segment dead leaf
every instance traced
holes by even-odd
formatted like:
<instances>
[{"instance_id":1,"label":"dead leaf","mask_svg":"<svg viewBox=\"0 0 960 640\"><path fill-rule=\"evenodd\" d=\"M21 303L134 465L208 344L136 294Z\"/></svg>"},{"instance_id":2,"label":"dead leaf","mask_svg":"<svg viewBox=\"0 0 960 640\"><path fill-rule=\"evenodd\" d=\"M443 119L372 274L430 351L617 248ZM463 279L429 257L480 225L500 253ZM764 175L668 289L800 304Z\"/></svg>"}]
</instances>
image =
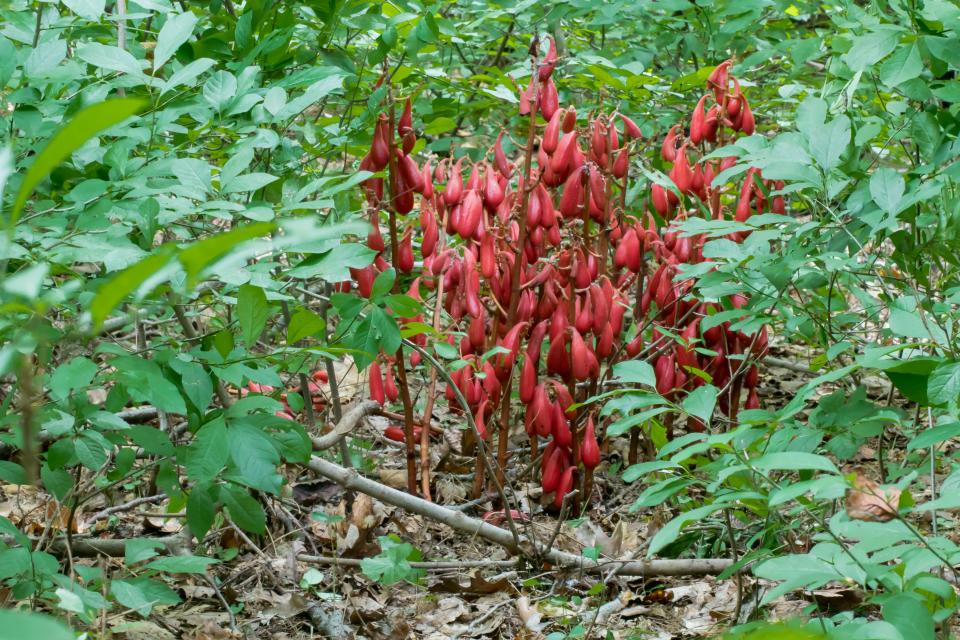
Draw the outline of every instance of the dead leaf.
<instances>
[{"instance_id":1,"label":"dead leaf","mask_svg":"<svg viewBox=\"0 0 960 640\"><path fill-rule=\"evenodd\" d=\"M518 614L525 627L531 631L537 632L542 628L541 619L541 615L535 608L531 607L529 600L527 596L521 596L517 601L517 608Z\"/></svg>"},{"instance_id":2,"label":"dead leaf","mask_svg":"<svg viewBox=\"0 0 960 640\"><path fill-rule=\"evenodd\" d=\"M885 522L894 518L897 514L897 506L902 491L894 487L883 488L877 483L867 478L858 472L854 481L854 487L847 490L846 497L846 510L851 519L873 522Z\"/></svg>"},{"instance_id":3,"label":"dead leaf","mask_svg":"<svg viewBox=\"0 0 960 640\"><path fill-rule=\"evenodd\" d=\"M443 593L451 593L481 595L485 595L510 589L511 585L507 579L503 578L493 581L488 581L481 575L479 575L479 570L474 570L471 574L468 582L464 583L459 577L446 577L439 583L430 587L431 591Z\"/></svg>"}]
</instances>

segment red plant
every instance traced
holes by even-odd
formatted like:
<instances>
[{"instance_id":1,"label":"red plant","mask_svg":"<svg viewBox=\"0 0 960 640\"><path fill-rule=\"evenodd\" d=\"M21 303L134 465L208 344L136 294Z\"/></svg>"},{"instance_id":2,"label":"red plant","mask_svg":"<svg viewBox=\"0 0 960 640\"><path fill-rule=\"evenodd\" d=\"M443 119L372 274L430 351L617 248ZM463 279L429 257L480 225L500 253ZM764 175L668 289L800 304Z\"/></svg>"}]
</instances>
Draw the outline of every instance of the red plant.
<instances>
[{"instance_id":1,"label":"red plant","mask_svg":"<svg viewBox=\"0 0 960 640\"><path fill-rule=\"evenodd\" d=\"M370 150L359 166L372 171L388 169L387 194L380 176L364 181L372 228L366 243L379 254L372 265L352 272L359 294L368 296L377 273L391 266L417 276L409 294L420 300L420 285L435 293L434 326L447 332L466 365L452 373L452 381L466 402L465 408L450 384L444 394L454 412L468 411L478 429L465 434L464 449L497 436L496 472L501 476L507 464L507 443L514 420L511 398L515 381L519 398L525 404L524 423L534 458L542 449L541 482L545 494L553 493L557 507L580 482L581 498L590 498L593 471L601 462L603 422L596 422L593 408L572 406L594 395L614 362L641 357L654 365L658 392L674 401L709 380L724 391L719 406L735 422L743 388L748 389L747 408L758 407L756 368L741 356L759 356L767 347L766 328L751 336L731 329L730 321L707 327L707 318L726 307L741 308L748 302L741 295L707 303L692 296L695 279L684 277L685 266L704 262L704 236L682 234L679 223L704 211L712 218L742 221L766 209L783 212L782 195L767 202L767 193L782 186L763 180L758 169L749 169L737 193L713 183L714 177L734 162L733 158L705 160L708 148L728 143L737 133L753 134L755 124L748 102L729 72L730 60L717 66L692 114L688 136L679 124L670 129L659 148L663 161L670 164L668 183L650 185L650 209L626 210L631 159L646 149L639 125L622 113L597 113L582 122L572 107L561 108L554 75L558 60L552 40L545 60L533 55L530 82L520 93L520 114L526 116L526 139L513 163L503 148L504 131L482 158L456 157L456 148L431 171L428 160L421 169L409 154L414 137L412 103L407 99L394 136L392 106L378 117ZM385 373L376 362L370 367L370 394L378 402L402 397L406 414L404 430L408 461L412 461L415 434L426 448L428 430L416 434L405 383L406 364L403 353L381 355ZM390 215L390 251L379 230L381 209ZM704 430L702 421L690 419L688 430ZM423 266L414 266L415 237ZM748 235L741 230L728 237L738 243ZM415 206L419 194L418 218L404 218ZM477 472L476 494L482 490L483 474ZM664 420L672 435L673 415ZM500 352L483 358L495 346ZM422 424L429 427L429 409Z\"/></svg>"}]
</instances>

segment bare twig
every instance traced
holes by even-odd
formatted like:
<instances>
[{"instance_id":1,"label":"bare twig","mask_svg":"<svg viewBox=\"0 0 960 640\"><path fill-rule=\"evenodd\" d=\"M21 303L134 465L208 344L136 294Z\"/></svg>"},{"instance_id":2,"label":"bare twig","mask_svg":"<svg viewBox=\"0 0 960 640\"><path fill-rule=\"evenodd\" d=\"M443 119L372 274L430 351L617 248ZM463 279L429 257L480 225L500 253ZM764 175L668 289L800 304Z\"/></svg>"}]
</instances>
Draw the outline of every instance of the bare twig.
<instances>
[{"instance_id":1,"label":"bare twig","mask_svg":"<svg viewBox=\"0 0 960 640\"><path fill-rule=\"evenodd\" d=\"M108 518L112 515L118 513L131 510L138 506L146 504L153 504L163 501L166 497L164 494L136 498L124 503L103 509L92 516L89 521L91 523Z\"/></svg>"}]
</instances>

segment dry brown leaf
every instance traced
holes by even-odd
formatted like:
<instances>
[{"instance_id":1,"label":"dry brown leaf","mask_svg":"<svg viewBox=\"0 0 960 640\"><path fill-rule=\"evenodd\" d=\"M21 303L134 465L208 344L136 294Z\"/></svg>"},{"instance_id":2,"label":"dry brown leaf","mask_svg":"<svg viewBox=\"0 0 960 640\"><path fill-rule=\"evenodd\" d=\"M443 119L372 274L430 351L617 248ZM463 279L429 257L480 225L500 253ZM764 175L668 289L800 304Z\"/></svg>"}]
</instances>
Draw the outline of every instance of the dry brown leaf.
<instances>
[{"instance_id":1,"label":"dry brown leaf","mask_svg":"<svg viewBox=\"0 0 960 640\"><path fill-rule=\"evenodd\" d=\"M853 488L847 489L846 500L846 510L851 519L874 522L886 522L896 517L901 491L894 487L883 488L877 483L865 477L861 473L857 473Z\"/></svg>"},{"instance_id":2,"label":"dry brown leaf","mask_svg":"<svg viewBox=\"0 0 960 640\"><path fill-rule=\"evenodd\" d=\"M454 593L480 595L484 595L510 589L511 585L507 579L503 578L493 581L488 581L476 570L472 571L468 581L463 581L458 577L453 576L444 578L441 582L430 587L430 591L445 593Z\"/></svg>"}]
</instances>

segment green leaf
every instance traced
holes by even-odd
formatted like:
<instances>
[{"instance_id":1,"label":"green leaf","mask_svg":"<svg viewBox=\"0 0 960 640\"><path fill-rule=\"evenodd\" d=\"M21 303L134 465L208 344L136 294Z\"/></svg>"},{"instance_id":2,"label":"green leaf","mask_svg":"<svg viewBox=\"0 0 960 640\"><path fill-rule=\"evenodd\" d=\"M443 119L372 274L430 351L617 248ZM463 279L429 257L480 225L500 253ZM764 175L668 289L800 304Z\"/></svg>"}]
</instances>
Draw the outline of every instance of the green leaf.
<instances>
[{"instance_id":1,"label":"green leaf","mask_svg":"<svg viewBox=\"0 0 960 640\"><path fill-rule=\"evenodd\" d=\"M111 580L110 585L111 593L118 603L129 609L137 611L140 615L145 617L149 615L155 606L161 605L177 605L181 600L177 593L161 582L147 578L134 578L125 580Z\"/></svg>"},{"instance_id":2,"label":"green leaf","mask_svg":"<svg viewBox=\"0 0 960 640\"><path fill-rule=\"evenodd\" d=\"M260 222L232 229L231 231L213 236L195 243L180 253L178 258L187 271L188 285L192 287L204 269L226 255L238 245L252 239L265 236L272 232L277 226L272 222Z\"/></svg>"},{"instance_id":3,"label":"green leaf","mask_svg":"<svg viewBox=\"0 0 960 640\"><path fill-rule=\"evenodd\" d=\"M864 71L869 67L891 53L896 46L902 29L887 26L873 32L854 38L850 50L842 56L843 60L853 72Z\"/></svg>"},{"instance_id":4,"label":"green leaf","mask_svg":"<svg viewBox=\"0 0 960 640\"><path fill-rule=\"evenodd\" d=\"M725 507L725 502L720 501L692 509L679 515L670 521L659 530L650 541L647 556L651 557L678 538L682 529L689 524L700 520Z\"/></svg>"},{"instance_id":5,"label":"green leaf","mask_svg":"<svg viewBox=\"0 0 960 640\"><path fill-rule=\"evenodd\" d=\"M192 362L181 365L180 372L182 386L187 397L196 408L202 412L206 410L212 400L213 392L213 384L210 374L199 363Z\"/></svg>"},{"instance_id":6,"label":"green leaf","mask_svg":"<svg viewBox=\"0 0 960 640\"><path fill-rule=\"evenodd\" d=\"M105 0L63 0L64 5L80 17L93 22L99 22L104 13L105 5Z\"/></svg>"},{"instance_id":7,"label":"green leaf","mask_svg":"<svg viewBox=\"0 0 960 640\"><path fill-rule=\"evenodd\" d=\"M197 16L189 11L172 16L168 16L158 35L155 49L153 66L154 70L159 69L176 51L182 45L188 40L197 22Z\"/></svg>"},{"instance_id":8,"label":"green leaf","mask_svg":"<svg viewBox=\"0 0 960 640\"><path fill-rule=\"evenodd\" d=\"M751 466L757 469L764 470L817 470L834 473L840 473L835 465L826 456L803 452L793 451L791 452L776 452L768 453L751 461Z\"/></svg>"},{"instance_id":9,"label":"green leaf","mask_svg":"<svg viewBox=\"0 0 960 640\"><path fill-rule=\"evenodd\" d=\"M255 191L277 180L277 177L267 173L257 172L239 175L221 188L221 193L225 194L250 192Z\"/></svg>"},{"instance_id":10,"label":"green leaf","mask_svg":"<svg viewBox=\"0 0 960 640\"><path fill-rule=\"evenodd\" d=\"M960 363L948 362L938 366L931 374L927 382L927 395L930 402L934 404L945 404L957 400L960 395Z\"/></svg>"},{"instance_id":11,"label":"green leaf","mask_svg":"<svg viewBox=\"0 0 960 640\"><path fill-rule=\"evenodd\" d=\"M21 464L10 461L0 461L0 480L13 484L21 485L28 484L28 479L25 471Z\"/></svg>"},{"instance_id":12,"label":"green leaf","mask_svg":"<svg viewBox=\"0 0 960 640\"><path fill-rule=\"evenodd\" d=\"M130 566L157 556L157 550L163 548L163 544L159 541L146 539L131 538L126 540L124 544L125 554L125 563Z\"/></svg>"},{"instance_id":13,"label":"green leaf","mask_svg":"<svg viewBox=\"0 0 960 640\"><path fill-rule=\"evenodd\" d=\"M213 525L216 514L216 503L209 485L202 483L197 483L189 493L186 506L187 522L193 533L198 539L202 539Z\"/></svg>"},{"instance_id":14,"label":"green leaf","mask_svg":"<svg viewBox=\"0 0 960 640\"><path fill-rule=\"evenodd\" d=\"M178 573L201 574L206 573L208 567L219 562L217 559L190 555L180 555L178 556L169 556L157 559L147 564L146 568L169 573Z\"/></svg>"},{"instance_id":15,"label":"green leaf","mask_svg":"<svg viewBox=\"0 0 960 640\"><path fill-rule=\"evenodd\" d=\"M403 543L382 535L379 539L382 552L373 558L366 558L361 561L361 567L364 574L371 579L383 585L388 586L417 576L421 574L411 566L409 561L416 552L415 548L408 543Z\"/></svg>"},{"instance_id":16,"label":"green leaf","mask_svg":"<svg viewBox=\"0 0 960 640\"><path fill-rule=\"evenodd\" d=\"M708 384L696 388L685 397L682 403L682 407L685 412L698 418L705 423L709 423L713 413L717 398L718 389L712 385Z\"/></svg>"},{"instance_id":17,"label":"green leaf","mask_svg":"<svg viewBox=\"0 0 960 640\"><path fill-rule=\"evenodd\" d=\"M889 87L895 87L907 81L918 77L924 69L918 46L914 43L909 45L901 46L884 62L880 69L880 80Z\"/></svg>"},{"instance_id":18,"label":"green leaf","mask_svg":"<svg viewBox=\"0 0 960 640\"><path fill-rule=\"evenodd\" d=\"M5 609L0 611L0 640L19 640L32 639L55 640L73 640L75 636L72 631L58 621L45 615L18 610Z\"/></svg>"},{"instance_id":19,"label":"green leaf","mask_svg":"<svg viewBox=\"0 0 960 640\"><path fill-rule=\"evenodd\" d=\"M261 288L251 285L242 285L239 290L237 302L237 314L241 327L243 340L248 349L252 349L263 331L270 316L270 307L267 301L265 294Z\"/></svg>"},{"instance_id":20,"label":"green leaf","mask_svg":"<svg viewBox=\"0 0 960 640\"><path fill-rule=\"evenodd\" d=\"M883 618L897 628L905 639L914 640L935 640L935 623L927 606L919 600L913 594L899 593L886 600L882 607Z\"/></svg>"},{"instance_id":21,"label":"green leaf","mask_svg":"<svg viewBox=\"0 0 960 640\"><path fill-rule=\"evenodd\" d=\"M890 168L885 167L878 169L870 178L870 193L873 200L882 210L892 215L898 213L905 189L905 182L900 173Z\"/></svg>"},{"instance_id":22,"label":"green leaf","mask_svg":"<svg viewBox=\"0 0 960 640\"><path fill-rule=\"evenodd\" d=\"M228 444L230 456L237 471L229 476L235 481L278 496L283 479L277 470L280 460L279 454L268 436L261 430L247 421L232 422L228 432Z\"/></svg>"},{"instance_id":23,"label":"green leaf","mask_svg":"<svg viewBox=\"0 0 960 640\"><path fill-rule=\"evenodd\" d=\"M287 332L286 341L288 345L293 345L305 338L313 336L322 332L325 327L325 323L321 317L309 309L301 308L294 313L291 317Z\"/></svg>"},{"instance_id":24,"label":"green leaf","mask_svg":"<svg viewBox=\"0 0 960 640\"><path fill-rule=\"evenodd\" d=\"M222 417L205 424L197 433L196 436L189 446L185 462L188 477L197 482L210 482L226 464L229 458L226 425Z\"/></svg>"},{"instance_id":25,"label":"green leaf","mask_svg":"<svg viewBox=\"0 0 960 640\"><path fill-rule=\"evenodd\" d=\"M616 363L613 368L614 375L619 379L625 382L645 385L652 387L656 387L656 377L653 367L645 361L641 360L630 360Z\"/></svg>"},{"instance_id":26,"label":"green leaf","mask_svg":"<svg viewBox=\"0 0 960 640\"><path fill-rule=\"evenodd\" d=\"M93 333L97 332L111 312L130 295L140 288L150 277L165 267L170 260L170 251L161 251L142 260L119 272L101 286L90 305L90 310Z\"/></svg>"},{"instance_id":27,"label":"green leaf","mask_svg":"<svg viewBox=\"0 0 960 640\"><path fill-rule=\"evenodd\" d=\"M234 523L242 529L251 533L262 534L266 529L266 518L262 507L259 502L255 499L243 488L232 485L222 485L220 491L220 500L226 509Z\"/></svg>"},{"instance_id":28,"label":"green leaf","mask_svg":"<svg viewBox=\"0 0 960 640\"><path fill-rule=\"evenodd\" d=\"M57 132L38 155L27 172L14 201L9 222L10 226L16 225L23 207L39 182L49 174L53 169L90 139L100 132L143 110L148 105L147 101L133 98L119 98L92 105L78 112L68 124Z\"/></svg>"},{"instance_id":29,"label":"green leaf","mask_svg":"<svg viewBox=\"0 0 960 640\"><path fill-rule=\"evenodd\" d=\"M830 170L838 166L840 160L850 141L851 127L849 118L844 115L840 115L825 125L816 129L816 133L809 139L809 151L819 166L826 171Z\"/></svg>"},{"instance_id":30,"label":"green leaf","mask_svg":"<svg viewBox=\"0 0 960 640\"><path fill-rule=\"evenodd\" d=\"M90 64L103 70L121 72L134 75L142 75L140 64L132 54L116 46L88 42L79 46L76 53L77 57Z\"/></svg>"},{"instance_id":31,"label":"green leaf","mask_svg":"<svg viewBox=\"0 0 960 640\"><path fill-rule=\"evenodd\" d=\"M98 371L97 365L90 359L83 357L76 357L57 367L50 377L49 384L50 392L53 397L59 400L66 400L72 391L86 388Z\"/></svg>"}]
</instances>

